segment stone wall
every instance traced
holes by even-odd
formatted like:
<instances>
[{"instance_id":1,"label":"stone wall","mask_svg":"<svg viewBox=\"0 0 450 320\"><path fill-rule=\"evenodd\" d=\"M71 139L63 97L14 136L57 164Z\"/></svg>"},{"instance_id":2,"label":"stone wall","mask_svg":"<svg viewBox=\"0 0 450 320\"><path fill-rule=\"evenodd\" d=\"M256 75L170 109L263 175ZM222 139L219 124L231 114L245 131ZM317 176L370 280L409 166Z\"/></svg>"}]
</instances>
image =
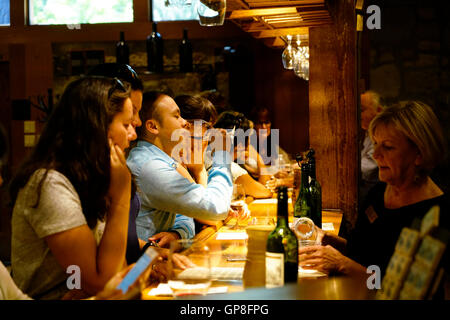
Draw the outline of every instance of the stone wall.
<instances>
[{"instance_id":1,"label":"stone wall","mask_svg":"<svg viewBox=\"0 0 450 320\"><path fill-rule=\"evenodd\" d=\"M390 104L400 100L420 100L432 106L440 120L448 141L450 141L450 66L449 62L450 54L450 5L444 2L432 1L399 1L393 0L384 2L380 5L382 20L381 30L367 30L370 44L370 73L369 88L380 93L383 104ZM444 162L436 171L434 178L445 188L450 187L450 165L447 157Z\"/></svg>"}]
</instances>

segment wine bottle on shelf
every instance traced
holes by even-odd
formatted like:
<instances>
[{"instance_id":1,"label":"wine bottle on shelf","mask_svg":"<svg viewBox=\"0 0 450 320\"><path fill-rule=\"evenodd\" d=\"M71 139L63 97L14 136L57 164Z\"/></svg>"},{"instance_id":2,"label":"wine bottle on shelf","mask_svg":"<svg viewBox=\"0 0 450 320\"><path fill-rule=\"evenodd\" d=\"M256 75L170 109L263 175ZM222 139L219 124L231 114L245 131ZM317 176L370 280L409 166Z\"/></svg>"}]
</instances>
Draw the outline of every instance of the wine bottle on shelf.
<instances>
[{"instance_id":1,"label":"wine bottle on shelf","mask_svg":"<svg viewBox=\"0 0 450 320\"><path fill-rule=\"evenodd\" d=\"M309 187L309 164L306 162L301 162L301 183L300 188L294 207L294 218L306 217L311 218L311 195Z\"/></svg>"},{"instance_id":2,"label":"wine bottle on shelf","mask_svg":"<svg viewBox=\"0 0 450 320\"><path fill-rule=\"evenodd\" d=\"M179 49L179 57L180 71L183 72L192 72L193 70L192 48L191 42L189 41L188 36L188 30L184 27L183 34L183 38L180 44Z\"/></svg>"},{"instance_id":3,"label":"wine bottle on shelf","mask_svg":"<svg viewBox=\"0 0 450 320\"><path fill-rule=\"evenodd\" d=\"M282 286L286 283L291 282L297 282L298 272L298 246L297 237L289 227L288 216L288 194L286 185L278 188L277 220L277 224L274 230L268 235L266 250L266 287L269 288Z\"/></svg>"},{"instance_id":4,"label":"wine bottle on shelf","mask_svg":"<svg viewBox=\"0 0 450 320\"><path fill-rule=\"evenodd\" d=\"M314 158L315 152L311 148L307 155L309 167L309 177L310 175L309 184L309 190L311 198L311 214L310 218L313 220L314 224L320 228L322 228L322 197L321 186L319 182L316 178L316 167L315 156Z\"/></svg>"},{"instance_id":5,"label":"wine bottle on shelf","mask_svg":"<svg viewBox=\"0 0 450 320\"><path fill-rule=\"evenodd\" d=\"M163 40L161 35L157 31L157 26L156 22L153 22L152 29L152 33L148 36L146 41L147 57L147 67L148 71L152 72L161 73L163 72Z\"/></svg>"},{"instance_id":6,"label":"wine bottle on shelf","mask_svg":"<svg viewBox=\"0 0 450 320\"><path fill-rule=\"evenodd\" d=\"M124 32L122 30L120 33L120 39L118 43L117 41L116 48L116 59L117 63L122 64L129 64L129 48L125 40Z\"/></svg>"}]
</instances>

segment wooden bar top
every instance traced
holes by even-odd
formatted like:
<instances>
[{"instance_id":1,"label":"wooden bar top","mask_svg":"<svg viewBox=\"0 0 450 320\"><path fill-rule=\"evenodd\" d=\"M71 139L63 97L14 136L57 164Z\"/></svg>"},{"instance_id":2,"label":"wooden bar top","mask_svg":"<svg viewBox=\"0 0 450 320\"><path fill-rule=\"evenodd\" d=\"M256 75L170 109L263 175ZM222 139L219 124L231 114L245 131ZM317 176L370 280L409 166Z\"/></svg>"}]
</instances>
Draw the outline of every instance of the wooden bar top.
<instances>
[{"instance_id":1,"label":"wooden bar top","mask_svg":"<svg viewBox=\"0 0 450 320\"><path fill-rule=\"evenodd\" d=\"M209 294L205 296L183 296L183 299L212 299L225 300L234 299L238 300L243 299L274 299L293 300L297 299L316 300L349 300L372 299L374 294L367 289L366 278L357 278L346 276L327 276L320 274L300 275L297 284L288 284L281 288L267 289L263 287L255 288L244 288L242 281L213 283L212 286L227 286L227 293L215 294ZM234 229L235 219L229 218L214 225L206 227L196 235L195 240L206 241L207 245L216 246L220 242L222 259L218 266L228 268L244 268L247 249L246 227L249 220L243 221L238 229ZM275 224L277 211L277 200L272 198L256 200L247 199L248 207L251 213L251 217L272 217ZM322 215L322 223L332 232L338 235L342 217L342 211L324 209ZM291 221L293 217L293 208L291 202L289 208ZM228 257L242 257L234 261ZM156 296L149 299L158 299Z\"/></svg>"},{"instance_id":2,"label":"wooden bar top","mask_svg":"<svg viewBox=\"0 0 450 320\"><path fill-rule=\"evenodd\" d=\"M265 288L251 288L244 291L228 293L229 294L216 294L192 297L187 296L182 299L209 300L370 300L374 299L376 290L369 290L366 283L367 279L363 277L336 276L314 279L299 279L298 284L287 284L282 287L269 289Z\"/></svg>"},{"instance_id":3,"label":"wooden bar top","mask_svg":"<svg viewBox=\"0 0 450 320\"><path fill-rule=\"evenodd\" d=\"M249 197L246 201L252 217L258 217L267 216L276 218L277 213L277 198L261 199L254 200L253 198ZM323 229L338 235L343 215L342 211L338 209L324 209L322 212L322 219ZM202 241L206 240L222 229L227 225L235 225L235 219L227 217L227 219L218 222L214 225L209 226L205 228L195 236L195 239ZM289 212L290 222L292 222L293 216L293 208L291 200L289 200ZM243 221L243 225L247 224Z\"/></svg>"}]
</instances>

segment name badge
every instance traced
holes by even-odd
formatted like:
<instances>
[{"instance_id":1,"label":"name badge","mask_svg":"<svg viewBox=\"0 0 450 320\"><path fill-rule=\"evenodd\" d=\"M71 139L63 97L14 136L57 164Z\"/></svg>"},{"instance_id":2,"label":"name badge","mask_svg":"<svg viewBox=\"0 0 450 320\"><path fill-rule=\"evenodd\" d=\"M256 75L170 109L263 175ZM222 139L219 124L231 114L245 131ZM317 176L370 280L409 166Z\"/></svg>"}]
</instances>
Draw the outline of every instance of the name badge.
<instances>
[{"instance_id":1,"label":"name badge","mask_svg":"<svg viewBox=\"0 0 450 320\"><path fill-rule=\"evenodd\" d=\"M366 214L368 218L370 223L373 223L378 217L378 216L373 207L374 206L369 206L365 211Z\"/></svg>"}]
</instances>

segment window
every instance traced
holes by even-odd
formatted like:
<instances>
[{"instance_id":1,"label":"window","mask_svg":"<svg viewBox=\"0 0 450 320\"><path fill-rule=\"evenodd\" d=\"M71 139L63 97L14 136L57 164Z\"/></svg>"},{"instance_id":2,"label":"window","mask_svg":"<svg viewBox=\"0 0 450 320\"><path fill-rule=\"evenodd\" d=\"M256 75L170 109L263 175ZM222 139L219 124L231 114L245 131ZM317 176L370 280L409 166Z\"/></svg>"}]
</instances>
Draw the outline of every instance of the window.
<instances>
[{"instance_id":1,"label":"window","mask_svg":"<svg viewBox=\"0 0 450 320\"><path fill-rule=\"evenodd\" d=\"M156 22L163 21L173 21L194 20L198 20L198 14L196 10L197 0L152 0L152 20Z\"/></svg>"},{"instance_id":2,"label":"window","mask_svg":"<svg viewBox=\"0 0 450 320\"><path fill-rule=\"evenodd\" d=\"M133 22L133 0L44 0L29 0L29 23L32 25L83 24L105 23L124 22Z\"/></svg>"},{"instance_id":3,"label":"window","mask_svg":"<svg viewBox=\"0 0 450 320\"><path fill-rule=\"evenodd\" d=\"M10 24L10 0L0 0L0 26L9 26Z\"/></svg>"}]
</instances>

